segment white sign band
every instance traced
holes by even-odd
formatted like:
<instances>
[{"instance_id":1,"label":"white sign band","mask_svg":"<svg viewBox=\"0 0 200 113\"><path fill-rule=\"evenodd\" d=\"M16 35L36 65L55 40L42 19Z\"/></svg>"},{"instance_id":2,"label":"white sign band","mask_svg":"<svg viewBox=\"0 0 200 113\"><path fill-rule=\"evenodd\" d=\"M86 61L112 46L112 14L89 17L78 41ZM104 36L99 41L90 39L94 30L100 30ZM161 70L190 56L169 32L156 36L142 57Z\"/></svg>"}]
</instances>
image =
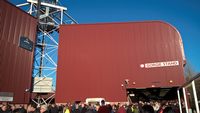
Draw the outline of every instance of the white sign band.
<instances>
[{"instance_id":1,"label":"white sign band","mask_svg":"<svg viewBox=\"0 0 200 113\"><path fill-rule=\"evenodd\" d=\"M168 61L164 62L159 62L149 63L141 64L140 67L143 68L150 68L163 67L176 66L180 65L179 64L179 61Z\"/></svg>"}]
</instances>

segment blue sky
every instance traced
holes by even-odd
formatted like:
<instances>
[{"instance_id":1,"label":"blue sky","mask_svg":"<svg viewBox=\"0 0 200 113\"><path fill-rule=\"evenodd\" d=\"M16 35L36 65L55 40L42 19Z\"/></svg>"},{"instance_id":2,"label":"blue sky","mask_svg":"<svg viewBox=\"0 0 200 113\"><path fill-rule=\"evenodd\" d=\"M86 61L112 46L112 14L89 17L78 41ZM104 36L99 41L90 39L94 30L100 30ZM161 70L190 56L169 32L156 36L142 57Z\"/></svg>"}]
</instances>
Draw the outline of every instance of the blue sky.
<instances>
[{"instance_id":1,"label":"blue sky","mask_svg":"<svg viewBox=\"0 0 200 113\"><path fill-rule=\"evenodd\" d=\"M68 8L68 13L77 21L81 24L89 23L122 22L127 22L134 21L132 22L151 20L159 20L167 22L171 24L176 27L179 31L182 37L184 46L185 54L187 61L192 67L195 72L200 72L200 47L198 47L200 44L200 0L59 0L60 4ZM15 4L25 3L25 0L8 0Z\"/></svg>"}]
</instances>

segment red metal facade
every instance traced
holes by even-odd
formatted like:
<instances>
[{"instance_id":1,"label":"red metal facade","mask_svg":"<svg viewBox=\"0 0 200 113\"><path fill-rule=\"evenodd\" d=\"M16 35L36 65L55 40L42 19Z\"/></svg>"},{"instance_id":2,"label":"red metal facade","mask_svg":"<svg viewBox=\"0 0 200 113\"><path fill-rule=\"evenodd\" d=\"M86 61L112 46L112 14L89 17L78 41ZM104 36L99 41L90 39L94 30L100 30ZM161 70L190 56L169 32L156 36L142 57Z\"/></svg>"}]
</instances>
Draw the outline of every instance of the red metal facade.
<instances>
[{"instance_id":1,"label":"red metal facade","mask_svg":"<svg viewBox=\"0 0 200 113\"><path fill-rule=\"evenodd\" d=\"M0 92L10 92L14 94L14 103L27 103L29 100L29 93L24 91L26 90L24 89L30 89L31 84L32 70L33 56L33 52L28 51L19 47L19 40L21 36L28 37L31 41L35 42L37 20L34 18L13 5L9 3L5 0L0 0Z\"/></svg>"},{"instance_id":2,"label":"red metal facade","mask_svg":"<svg viewBox=\"0 0 200 113\"><path fill-rule=\"evenodd\" d=\"M170 25L166 23L158 21L151 21L149 22L138 22L118 23L79 25L62 25L59 31L60 33L58 57L57 83L56 88L56 102L60 103L67 102L71 102L77 100L85 101L86 98L102 97L111 102L126 101L125 88L121 86L127 78L129 81L128 88L160 87L180 86L184 83L183 66L185 58L184 57L182 41L180 35L176 29ZM168 61L178 61L178 65L174 66L147 68L143 67L146 63L165 62Z\"/></svg>"}]
</instances>

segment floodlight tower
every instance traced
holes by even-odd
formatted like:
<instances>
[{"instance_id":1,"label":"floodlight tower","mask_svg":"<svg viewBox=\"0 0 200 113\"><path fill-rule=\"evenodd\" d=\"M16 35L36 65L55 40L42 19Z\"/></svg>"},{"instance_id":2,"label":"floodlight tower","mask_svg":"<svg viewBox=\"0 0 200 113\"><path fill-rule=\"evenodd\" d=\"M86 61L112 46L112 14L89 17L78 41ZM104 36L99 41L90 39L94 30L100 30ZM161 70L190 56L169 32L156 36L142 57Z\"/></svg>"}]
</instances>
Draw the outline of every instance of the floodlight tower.
<instances>
[{"instance_id":1,"label":"floodlight tower","mask_svg":"<svg viewBox=\"0 0 200 113\"><path fill-rule=\"evenodd\" d=\"M59 25L64 24L78 24L67 12L67 8L59 5L59 4L58 0L27 0L26 3L20 4L16 6L19 7L24 7L28 8L28 12L31 16L32 15L38 19L37 36L35 46L34 62L33 67L33 77L34 81L33 86L33 90L31 91L38 93L53 93L55 90L56 80L57 60L57 52L59 43L58 42L58 33Z\"/></svg>"}]
</instances>

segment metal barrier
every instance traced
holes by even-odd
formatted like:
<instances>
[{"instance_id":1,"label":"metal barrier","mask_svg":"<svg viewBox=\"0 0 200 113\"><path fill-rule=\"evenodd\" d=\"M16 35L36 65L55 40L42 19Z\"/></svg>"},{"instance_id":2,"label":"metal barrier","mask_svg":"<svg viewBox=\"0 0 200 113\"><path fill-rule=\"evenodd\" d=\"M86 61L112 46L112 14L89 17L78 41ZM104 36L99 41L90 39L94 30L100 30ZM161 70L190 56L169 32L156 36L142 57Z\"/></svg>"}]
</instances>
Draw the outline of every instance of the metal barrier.
<instances>
[{"instance_id":1,"label":"metal barrier","mask_svg":"<svg viewBox=\"0 0 200 113\"><path fill-rule=\"evenodd\" d=\"M199 109L200 103L200 73L198 74L190 80L187 82L177 90L179 105L180 113L200 113Z\"/></svg>"}]
</instances>

